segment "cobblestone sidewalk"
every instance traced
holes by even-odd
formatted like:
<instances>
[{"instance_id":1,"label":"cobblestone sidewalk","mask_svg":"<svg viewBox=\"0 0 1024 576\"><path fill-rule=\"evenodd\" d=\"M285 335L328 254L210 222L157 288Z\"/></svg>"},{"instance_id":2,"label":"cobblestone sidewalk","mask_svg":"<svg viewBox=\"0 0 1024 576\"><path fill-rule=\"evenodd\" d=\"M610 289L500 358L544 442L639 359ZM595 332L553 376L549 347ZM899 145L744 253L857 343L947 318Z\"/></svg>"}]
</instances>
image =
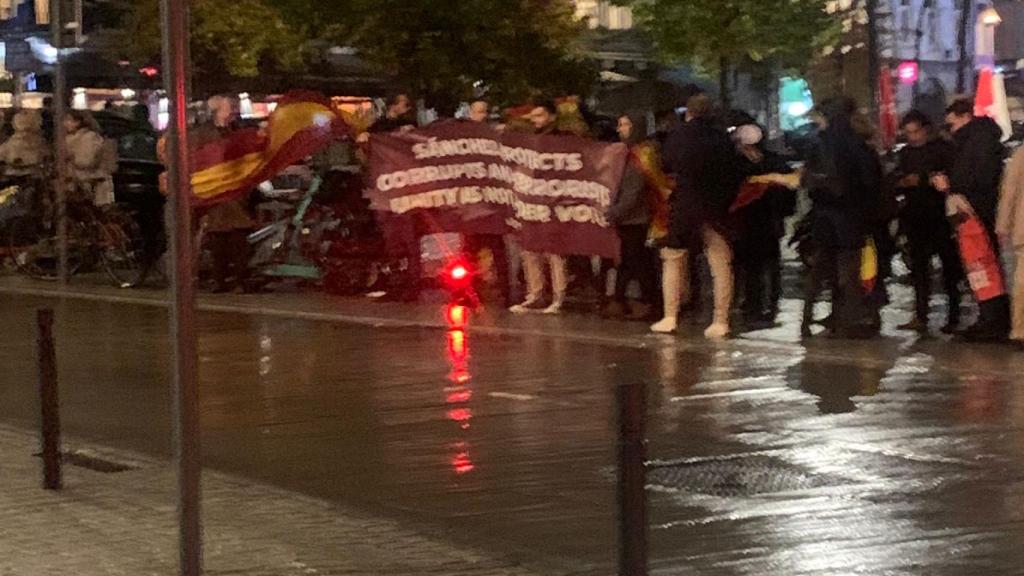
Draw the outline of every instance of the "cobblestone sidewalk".
<instances>
[{"instance_id":1,"label":"cobblestone sidewalk","mask_svg":"<svg viewBox=\"0 0 1024 576\"><path fill-rule=\"evenodd\" d=\"M176 572L175 478L170 463L99 450L87 452L105 460L132 465L136 469L115 473L101 473L74 466L65 466L65 490L56 494L40 489L40 461L31 455L39 450L34 435L0 425L0 576L72 575L77 576L173 576ZM203 491L205 540L204 559L207 574L266 576L363 575L529 576L535 573L506 561L497 560L406 529L394 522L343 511L328 503L216 473L205 472ZM68 442L65 448L83 451L83 446Z\"/></svg>"}]
</instances>

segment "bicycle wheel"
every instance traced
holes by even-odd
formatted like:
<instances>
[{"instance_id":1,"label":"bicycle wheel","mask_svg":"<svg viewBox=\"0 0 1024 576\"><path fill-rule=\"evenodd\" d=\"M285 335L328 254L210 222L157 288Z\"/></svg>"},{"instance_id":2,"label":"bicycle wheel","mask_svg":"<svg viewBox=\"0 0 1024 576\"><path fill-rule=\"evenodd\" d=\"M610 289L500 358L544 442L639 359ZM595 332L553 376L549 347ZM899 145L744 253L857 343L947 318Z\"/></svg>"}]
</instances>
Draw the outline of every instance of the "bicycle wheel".
<instances>
[{"instance_id":1,"label":"bicycle wheel","mask_svg":"<svg viewBox=\"0 0 1024 576\"><path fill-rule=\"evenodd\" d=\"M11 224L9 231L9 253L17 270L23 274L37 279L56 280L58 276L58 258L56 237L47 231L34 219L26 217L17 219Z\"/></svg>"},{"instance_id":2,"label":"bicycle wheel","mask_svg":"<svg viewBox=\"0 0 1024 576\"><path fill-rule=\"evenodd\" d=\"M123 288L129 288L139 285L146 277L148 270L145 242L138 224L130 214L114 209L97 221L100 256L106 273L116 286Z\"/></svg>"}]
</instances>

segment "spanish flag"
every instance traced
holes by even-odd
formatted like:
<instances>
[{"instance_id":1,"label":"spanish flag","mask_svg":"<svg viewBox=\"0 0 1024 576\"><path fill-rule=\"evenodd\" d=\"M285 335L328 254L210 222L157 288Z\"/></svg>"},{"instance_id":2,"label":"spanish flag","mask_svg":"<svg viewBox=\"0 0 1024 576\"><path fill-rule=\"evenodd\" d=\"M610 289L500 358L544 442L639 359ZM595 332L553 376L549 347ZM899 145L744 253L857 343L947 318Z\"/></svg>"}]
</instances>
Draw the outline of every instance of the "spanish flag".
<instances>
[{"instance_id":1,"label":"spanish flag","mask_svg":"<svg viewBox=\"0 0 1024 576\"><path fill-rule=\"evenodd\" d=\"M284 97L271 115L266 130L246 129L236 131L224 138L207 143L194 151L192 185L195 205L208 206L227 201L247 192L291 165L309 156L334 141L344 138L347 134L347 124L324 96L308 92L293 92Z\"/></svg>"}]
</instances>

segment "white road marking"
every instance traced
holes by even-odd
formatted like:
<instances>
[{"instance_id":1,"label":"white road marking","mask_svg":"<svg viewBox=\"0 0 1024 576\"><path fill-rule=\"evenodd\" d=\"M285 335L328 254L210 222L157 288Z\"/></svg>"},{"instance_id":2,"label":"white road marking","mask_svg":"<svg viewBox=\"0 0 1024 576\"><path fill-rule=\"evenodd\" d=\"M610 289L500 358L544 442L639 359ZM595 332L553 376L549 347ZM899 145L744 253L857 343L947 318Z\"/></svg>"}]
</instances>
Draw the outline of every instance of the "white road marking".
<instances>
[{"instance_id":1,"label":"white road marking","mask_svg":"<svg viewBox=\"0 0 1024 576\"><path fill-rule=\"evenodd\" d=\"M537 396L522 394L518 394L498 392L493 392L488 394L489 397L495 398L512 400L517 401L530 401L538 399Z\"/></svg>"}]
</instances>

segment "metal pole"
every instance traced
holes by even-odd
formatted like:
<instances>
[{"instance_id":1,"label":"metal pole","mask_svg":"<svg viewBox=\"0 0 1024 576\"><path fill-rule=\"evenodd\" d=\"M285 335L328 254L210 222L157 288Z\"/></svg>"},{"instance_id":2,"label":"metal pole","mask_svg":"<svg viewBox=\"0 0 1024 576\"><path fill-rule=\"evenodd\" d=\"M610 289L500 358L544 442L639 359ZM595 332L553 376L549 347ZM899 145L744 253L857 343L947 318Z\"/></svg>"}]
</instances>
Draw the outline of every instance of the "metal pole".
<instances>
[{"instance_id":1,"label":"metal pole","mask_svg":"<svg viewBox=\"0 0 1024 576\"><path fill-rule=\"evenodd\" d=\"M59 397L55 347L53 333L54 314L52 309L42 309L37 311L38 338L38 354L40 385L41 415L41 437L43 465L43 487L47 490L60 490L62 486L62 479L60 445L61 428L59 410Z\"/></svg>"},{"instance_id":2,"label":"metal pole","mask_svg":"<svg viewBox=\"0 0 1024 576\"><path fill-rule=\"evenodd\" d=\"M75 27L74 32L75 46L81 46L83 42L84 29L83 12L83 4L82 0L74 0L74 17Z\"/></svg>"},{"instance_id":3,"label":"metal pole","mask_svg":"<svg viewBox=\"0 0 1024 576\"><path fill-rule=\"evenodd\" d=\"M966 79L965 74L968 67L968 59L967 39L969 23L973 20L973 0L961 0L960 5L960 16L957 39L958 47L957 77L956 90L957 95L965 94L966 88Z\"/></svg>"},{"instance_id":4,"label":"metal pole","mask_svg":"<svg viewBox=\"0 0 1024 576\"><path fill-rule=\"evenodd\" d=\"M647 576L647 539L648 533L646 495L646 449L645 444L646 388L643 382L631 385L620 385L616 391L620 432L619 443L619 471L618 494L619 516L619 576Z\"/></svg>"},{"instance_id":5,"label":"metal pole","mask_svg":"<svg viewBox=\"0 0 1024 576\"><path fill-rule=\"evenodd\" d=\"M63 124L67 106L67 90L63 51L63 23L61 5L61 0L50 0L50 19L52 43L57 50L57 59L54 65L52 98L53 102L54 143L55 149L54 158L56 162L55 177L55 194L58 246L58 276L61 283L67 283L69 278L68 257L67 213L66 204L67 168L65 138Z\"/></svg>"},{"instance_id":6,"label":"metal pole","mask_svg":"<svg viewBox=\"0 0 1024 576\"><path fill-rule=\"evenodd\" d=\"M876 119L880 117L880 57L878 0L866 0L866 9L868 16L868 76L870 87L870 107L872 118Z\"/></svg>"},{"instance_id":7,"label":"metal pole","mask_svg":"<svg viewBox=\"0 0 1024 576\"><path fill-rule=\"evenodd\" d=\"M190 66L187 0L160 0L163 36L163 70L165 86L169 101L170 120L167 143L168 177L168 208L167 219L171 249L171 263L173 271L171 316L174 360L175 419L174 440L178 467L179 509L180 576L199 576L202 571L202 541L200 509L200 487L201 459L199 423L196 338L194 322L194 297L191 193L187 114Z\"/></svg>"}]
</instances>

